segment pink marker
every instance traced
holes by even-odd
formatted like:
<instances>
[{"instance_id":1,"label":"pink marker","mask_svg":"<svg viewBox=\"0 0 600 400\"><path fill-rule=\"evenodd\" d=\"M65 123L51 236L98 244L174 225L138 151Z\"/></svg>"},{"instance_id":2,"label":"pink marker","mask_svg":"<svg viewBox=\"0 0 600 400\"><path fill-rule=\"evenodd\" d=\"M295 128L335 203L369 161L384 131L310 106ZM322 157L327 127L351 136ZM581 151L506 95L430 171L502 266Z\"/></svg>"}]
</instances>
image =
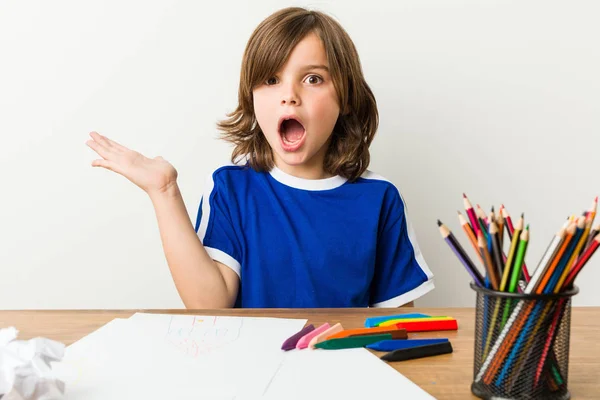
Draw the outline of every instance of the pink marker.
<instances>
[{"instance_id":1,"label":"pink marker","mask_svg":"<svg viewBox=\"0 0 600 400\"><path fill-rule=\"evenodd\" d=\"M330 328L330 327L329 323L325 323L314 330L308 333L304 336L299 339L296 345L297 350L298 349L302 349L307 348L310 342L314 337Z\"/></svg>"},{"instance_id":2,"label":"pink marker","mask_svg":"<svg viewBox=\"0 0 600 400\"><path fill-rule=\"evenodd\" d=\"M325 340L330 336L337 333L342 331L343 329L342 324L338 323L326 330L314 336L309 343L309 348L314 349L315 345Z\"/></svg>"}]
</instances>

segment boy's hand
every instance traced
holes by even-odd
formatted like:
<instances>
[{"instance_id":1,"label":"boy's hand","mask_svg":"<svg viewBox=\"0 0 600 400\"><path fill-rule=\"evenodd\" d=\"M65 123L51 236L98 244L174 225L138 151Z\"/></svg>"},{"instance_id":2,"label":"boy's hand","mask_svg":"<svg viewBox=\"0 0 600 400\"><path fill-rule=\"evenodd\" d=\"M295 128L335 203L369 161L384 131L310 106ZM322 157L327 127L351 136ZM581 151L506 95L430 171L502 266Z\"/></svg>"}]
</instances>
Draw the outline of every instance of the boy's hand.
<instances>
[{"instance_id":1,"label":"boy's hand","mask_svg":"<svg viewBox=\"0 0 600 400\"><path fill-rule=\"evenodd\" d=\"M161 157L148 158L139 153L129 149L95 132L90 132L91 139L85 143L103 158L92 161L92 166L105 168L120 174L135 184L151 196L164 193L176 184L177 172L173 166Z\"/></svg>"}]
</instances>

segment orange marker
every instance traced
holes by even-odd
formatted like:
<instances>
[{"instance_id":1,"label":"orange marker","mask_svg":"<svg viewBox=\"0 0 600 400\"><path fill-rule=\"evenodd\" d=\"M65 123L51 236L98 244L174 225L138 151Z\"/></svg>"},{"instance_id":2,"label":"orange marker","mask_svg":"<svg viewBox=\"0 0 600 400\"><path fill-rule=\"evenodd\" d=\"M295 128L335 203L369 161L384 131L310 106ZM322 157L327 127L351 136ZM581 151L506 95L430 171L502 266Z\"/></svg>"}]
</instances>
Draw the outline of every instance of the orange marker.
<instances>
[{"instance_id":1,"label":"orange marker","mask_svg":"<svg viewBox=\"0 0 600 400\"><path fill-rule=\"evenodd\" d=\"M327 337L327 340L333 339L344 338L354 336L359 336L381 334L391 334L393 339L407 339L407 333L405 329L399 329L394 326L391 327L385 327L363 328L344 330Z\"/></svg>"}]
</instances>

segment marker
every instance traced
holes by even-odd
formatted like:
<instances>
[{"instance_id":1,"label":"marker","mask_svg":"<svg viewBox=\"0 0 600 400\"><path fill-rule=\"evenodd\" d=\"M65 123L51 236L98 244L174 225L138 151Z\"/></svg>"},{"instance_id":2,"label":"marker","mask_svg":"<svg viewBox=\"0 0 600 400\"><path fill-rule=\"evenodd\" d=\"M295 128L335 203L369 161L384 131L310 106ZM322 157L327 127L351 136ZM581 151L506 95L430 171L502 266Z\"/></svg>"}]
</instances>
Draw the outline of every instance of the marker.
<instances>
[{"instance_id":1,"label":"marker","mask_svg":"<svg viewBox=\"0 0 600 400\"><path fill-rule=\"evenodd\" d=\"M383 361L402 361L444 354L452 353L453 351L450 341L449 342L441 343L422 346L405 349L401 349L390 352L380 357Z\"/></svg>"},{"instance_id":2,"label":"marker","mask_svg":"<svg viewBox=\"0 0 600 400\"><path fill-rule=\"evenodd\" d=\"M365 327L369 328L370 327L376 327L380 323L391 319L412 318L429 318L430 316L425 314L417 313L413 313L411 314L402 314L387 316L374 317L366 318L365 323Z\"/></svg>"},{"instance_id":3,"label":"marker","mask_svg":"<svg viewBox=\"0 0 600 400\"><path fill-rule=\"evenodd\" d=\"M436 338L432 339L419 339L397 340L385 340L378 342L373 343L366 346L369 349L377 351L384 351L389 352L401 349L405 349L415 347L428 345L448 342L449 340L446 338Z\"/></svg>"},{"instance_id":4,"label":"marker","mask_svg":"<svg viewBox=\"0 0 600 400\"><path fill-rule=\"evenodd\" d=\"M389 333L392 337L392 340L399 340L408 339L408 337L406 329L393 327L393 329L389 331L383 331L379 334ZM364 334L353 334L349 336L351 337L356 336L360 336L376 334L378 333L366 333Z\"/></svg>"},{"instance_id":5,"label":"marker","mask_svg":"<svg viewBox=\"0 0 600 400\"><path fill-rule=\"evenodd\" d=\"M413 318L397 319L393 319L379 323L378 327L394 326L398 323L422 322L428 322L448 320L455 320L451 317L439 316L440 317L420 318Z\"/></svg>"},{"instance_id":6,"label":"marker","mask_svg":"<svg viewBox=\"0 0 600 400\"><path fill-rule=\"evenodd\" d=\"M308 345L309 348L314 348L316 344L321 342L323 341L328 337L343 330L342 324L338 323L337 323L324 331L314 336L310 341Z\"/></svg>"},{"instance_id":7,"label":"marker","mask_svg":"<svg viewBox=\"0 0 600 400\"><path fill-rule=\"evenodd\" d=\"M301 338L307 334L315 330L315 329L314 325L310 324L301 330L284 341L281 348L282 350L287 351L291 350L295 348L300 338Z\"/></svg>"},{"instance_id":8,"label":"marker","mask_svg":"<svg viewBox=\"0 0 600 400\"><path fill-rule=\"evenodd\" d=\"M308 333L299 339L296 345L297 350L298 349L302 349L307 348L311 340L317 335L325 331L330 328L330 327L329 323L325 323L312 331Z\"/></svg>"},{"instance_id":9,"label":"marker","mask_svg":"<svg viewBox=\"0 0 600 400\"><path fill-rule=\"evenodd\" d=\"M358 336L342 338L333 339L329 339L316 344L315 347L316 348L331 350L345 349L354 348L360 348L377 342L391 340L391 334L382 334L380 335L374 335Z\"/></svg>"},{"instance_id":10,"label":"marker","mask_svg":"<svg viewBox=\"0 0 600 400\"><path fill-rule=\"evenodd\" d=\"M441 320L443 321L421 322L412 322L400 323L396 324L396 327L401 328L405 328L407 332L416 332L431 331L454 330L458 330L458 325L456 320Z\"/></svg>"},{"instance_id":11,"label":"marker","mask_svg":"<svg viewBox=\"0 0 600 400\"><path fill-rule=\"evenodd\" d=\"M328 337L327 339L334 339L355 336L373 335L386 334L391 334L393 339L405 339L408 337L405 329L399 329L394 326L390 327L385 327L363 328L344 330L333 335Z\"/></svg>"}]
</instances>

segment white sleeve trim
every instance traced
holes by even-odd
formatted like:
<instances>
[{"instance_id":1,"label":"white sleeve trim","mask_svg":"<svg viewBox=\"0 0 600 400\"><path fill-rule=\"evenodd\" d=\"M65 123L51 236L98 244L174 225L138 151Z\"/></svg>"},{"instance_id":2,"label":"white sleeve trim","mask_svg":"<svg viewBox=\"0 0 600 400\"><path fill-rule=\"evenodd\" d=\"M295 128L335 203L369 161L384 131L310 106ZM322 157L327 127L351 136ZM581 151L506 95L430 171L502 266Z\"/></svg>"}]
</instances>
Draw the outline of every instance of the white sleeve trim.
<instances>
[{"instance_id":1,"label":"white sleeve trim","mask_svg":"<svg viewBox=\"0 0 600 400\"><path fill-rule=\"evenodd\" d=\"M413 248L415 259L420 268L430 281L433 277L433 274L429 268L423 256L417 241L417 238L410 219L408 215L408 211L406 203L402 195L392 182L382 176L368 170L361 176L366 179L385 181L389 183L396 189L404 207L403 211L405 219L407 232L409 240Z\"/></svg>"},{"instance_id":2,"label":"white sleeve trim","mask_svg":"<svg viewBox=\"0 0 600 400\"><path fill-rule=\"evenodd\" d=\"M206 233L207 229L211 211L210 206L210 197L214 188L213 174L211 173L207 179L205 183L204 192L202 202L202 214L200 223L197 235L203 243Z\"/></svg>"},{"instance_id":3,"label":"white sleeve trim","mask_svg":"<svg viewBox=\"0 0 600 400\"><path fill-rule=\"evenodd\" d=\"M405 200L399 192L399 194L401 199L404 205L404 212L407 231L409 240L413 248L415 259L417 263L421 269L425 274L430 281L433 277L433 274L429 268L423 256L417 241L416 235L412 226L411 221L408 216L408 212Z\"/></svg>"},{"instance_id":4,"label":"white sleeve trim","mask_svg":"<svg viewBox=\"0 0 600 400\"><path fill-rule=\"evenodd\" d=\"M385 308L395 308L410 302L422 296L435 288L434 284L433 279L429 279L429 280L421 284L421 285L410 291L393 298L372 305L372 307Z\"/></svg>"},{"instance_id":5,"label":"white sleeve trim","mask_svg":"<svg viewBox=\"0 0 600 400\"><path fill-rule=\"evenodd\" d=\"M240 263L228 254L218 249L210 247L205 246L206 251L212 259L225 265L231 269L241 278L241 267Z\"/></svg>"}]
</instances>

